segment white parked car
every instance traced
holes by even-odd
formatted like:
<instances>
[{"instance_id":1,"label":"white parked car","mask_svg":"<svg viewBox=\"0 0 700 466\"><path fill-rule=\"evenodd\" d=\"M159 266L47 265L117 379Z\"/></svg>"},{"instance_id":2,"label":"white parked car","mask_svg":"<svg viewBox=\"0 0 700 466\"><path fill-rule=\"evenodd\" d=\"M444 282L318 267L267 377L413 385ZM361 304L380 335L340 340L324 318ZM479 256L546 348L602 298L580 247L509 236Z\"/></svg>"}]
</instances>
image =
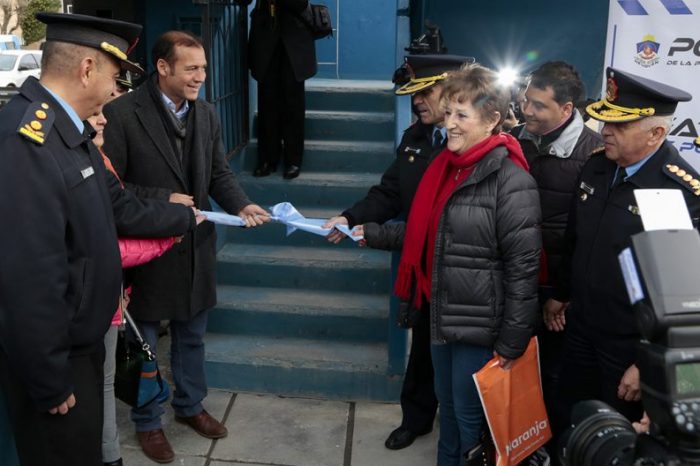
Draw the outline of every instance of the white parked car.
<instances>
[{"instance_id":1,"label":"white parked car","mask_svg":"<svg viewBox=\"0 0 700 466\"><path fill-rule=\"evenodd\" d=\"M29 76L33 76L39 79L41 68L41 62L42 52L35 50L4 50L0 52L0 87L20 87Z\"/></svg>"}]
</instances>

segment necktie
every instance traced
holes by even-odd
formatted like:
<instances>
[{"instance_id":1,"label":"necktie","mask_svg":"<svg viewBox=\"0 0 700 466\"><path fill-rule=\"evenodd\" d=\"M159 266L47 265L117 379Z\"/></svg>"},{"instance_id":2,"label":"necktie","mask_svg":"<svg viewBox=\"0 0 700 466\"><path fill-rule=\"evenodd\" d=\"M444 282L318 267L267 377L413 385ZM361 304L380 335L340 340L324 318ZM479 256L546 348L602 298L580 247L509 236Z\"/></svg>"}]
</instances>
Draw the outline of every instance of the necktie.
<instances>
[{"instance_id":1,"label":"necktie","mask_svg":"<svg viewBox=\"0 0 700 466\"><path fill-rule=\"evenodd\" d=\"M443 141L443 137L442 132L438 129L436 129L433 134L433 147L437 147L441 145Z\"/></svg>"},{"instance_id":2,"label":"necktie","mask_svg":"<svg viewBox=\"0 0 700 466\"><path fill-rule=\"evenodd\" d=\"M626 168L622 167L618 167L617 173L615 178L612 184L611 189L613 189L617 187L622 184L627 176Z\"/></svg>"}]
</instances>

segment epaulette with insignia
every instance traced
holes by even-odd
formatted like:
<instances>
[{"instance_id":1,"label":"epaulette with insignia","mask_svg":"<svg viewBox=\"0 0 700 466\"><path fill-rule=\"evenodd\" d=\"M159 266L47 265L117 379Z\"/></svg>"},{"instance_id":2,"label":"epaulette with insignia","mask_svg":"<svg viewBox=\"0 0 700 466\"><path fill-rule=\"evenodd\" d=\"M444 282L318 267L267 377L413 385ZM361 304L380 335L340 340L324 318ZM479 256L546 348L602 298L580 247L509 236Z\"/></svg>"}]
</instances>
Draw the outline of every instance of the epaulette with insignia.
<instances>
[{"instance_id":1,"label":"epaulette with insignia","mask_svg":"<svg viewBox=\"0 0 700 466\"><path fill-rule=\"evenodd\" d=\"M47 136L51 129L56 115L47 103L39 102L34 102L29 105L25 114L20 122L17 132L24 137L37 144L43 145Z\"/></svg>"},{"instance_id":2,"label":"epaulette with insignia","mask_svg":"<svg viewBox=\"0 0 700 466\"><path fill-rule=\"evenodd\" d=\"M668 164L663 168L663 172L697 196L700 196L700 180L683 168L676 165Z\"/></svg>"},{"instance_id":3,"label":"epaulette with insignia","mask_svg":"<svg viewBox=\"0 0 700 466\"><path fill-rule=\"evenodd\" d=\"M603 146L599 147L598 147L593 150L590 155L592 156L597 155L604 154L605 152L605 147Z\"/></svg>"}]
</instances>

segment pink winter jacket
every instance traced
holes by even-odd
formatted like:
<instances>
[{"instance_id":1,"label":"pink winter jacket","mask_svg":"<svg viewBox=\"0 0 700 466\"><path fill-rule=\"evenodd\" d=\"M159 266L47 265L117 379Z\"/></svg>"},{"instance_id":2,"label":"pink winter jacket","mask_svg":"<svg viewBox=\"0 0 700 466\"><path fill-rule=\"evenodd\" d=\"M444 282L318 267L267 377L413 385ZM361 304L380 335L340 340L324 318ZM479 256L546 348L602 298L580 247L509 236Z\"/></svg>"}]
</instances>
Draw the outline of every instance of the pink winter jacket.
<instances>
[{"instance_id":1,"label":"pink winter jacket","mask_svg":"<svg viewBox=\"0 0 700 466\"><path fill-rule=\"evenodd\" d=\"M119 238L118 242L121 256L122 268L129 268L144 264L160 256L172 247L175 242L175 237L167 238ZM120 325L122 320L121 303L119 303L117 310L113 318L111 325Z\"/></svg>"},{"instance_id":2,"label":"pink winter jacket","mask_svg":"<svg viewBox=\"0 0 700 466\"><path fill-rule=\"evenodd\" d=\"M171 237L167 238L118 238L118 242L121 256L122 268L129 268L144 264L162 255L175 244L176 237ZM100 147L98 148L103 158L106 168L114 174L121 183L118 175L114 169L109 159ZM122 320L121 301L120 301L112 321L111 325L120 325ZM127 293L131 290L127 289Z\"/></svg>"}]
</instances>

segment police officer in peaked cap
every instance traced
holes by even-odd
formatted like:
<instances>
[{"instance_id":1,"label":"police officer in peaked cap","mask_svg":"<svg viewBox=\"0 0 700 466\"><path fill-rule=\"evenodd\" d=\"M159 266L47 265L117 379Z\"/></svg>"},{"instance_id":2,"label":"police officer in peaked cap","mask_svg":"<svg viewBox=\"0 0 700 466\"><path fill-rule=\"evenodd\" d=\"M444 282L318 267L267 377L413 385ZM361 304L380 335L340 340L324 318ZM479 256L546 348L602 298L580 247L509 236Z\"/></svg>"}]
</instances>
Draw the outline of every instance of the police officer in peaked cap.
<instances>
[{"instance_id":1,"label":"police officer in peaked cap","mask_svg":"<svg viewBox=\"0 0 700 466\"><path fill-rule=\"evenodd\" d=\"M157 201L141 201L121 188L115 177L107 173L100 156L89 137L93 130L84 120L99 111L115 89L115 79L122 70L143 71L126 57L140 35L141 26L125 22L71 14L39 13L36 18L47 25L47 40L43 54L41 79L28 78L15 97L0 112L0 213L7 223L0 231L0 242L4 250L0 270L0 386L6 396L20 461L25 466L101 464L103 339L117 305L122 277L117 236L172 236L184 234L202 220L191 208Z\"/></svg>"},{"instance_id":2,"label":"police officer in peaked cap","mask_svg":"<svg viewBox=\"0 0 700 466\"><path fill-rule=\"evenodd\" d=\"M691 95L684 91L643 77L612 68L606 70L607 83L605 97L585 108L591 117L604 123L602 130L604 149L593 155L582 170L567 228L568 253L565 258L568 272L556 287L555 298L547 303L550 309L548 326L567 329L563 369L559 394L559 411L552 414L556 434L568 425L572 405L579 400L596 399L604 401L632 421L638 421L642 416L640 381L639 371L635 364L636 349L640 336L618 262L618 254L631 244L631 236L644 230L633 193L635 189L676 189L681 191L695 226L700 215L700 176L679 154L667 138L677 103L691 100Z\"/></svg>"},{"instance_id":3,"label":"police officer in peaked cap","mask_svg":"<svg viewBox=\"0 0 700 466\"><path fill-rule=\"evenodd\" d=\"M368 246L376 247L371 241L373 232L383 223L394 218L406 219L414 196L421 178L430 163L445 148L446 134L443 125L444 112L440 104L442 82L449 72L475 60L470 57L441 54L407 55L404 64L396 71L394 81L400 86L396 91L396 95L411 95L413 110L418 118L404 133L396 152L396 157L384 174L379 184L371 188L364 198L338 216L330 219L325 225L345 224L353 227L357 225L362 226ZM417 437L432 431L437 405L433 384L433 370L430 351L430 327L428 306L421 310L402 309L399 316L399 326L413 328L410 354L401 392L402 424L391 432L385 442L386 448L396 450L410 446ZM337 243L344 237L340 232L329 235L329 241Z\"/></svg>"}]
</instances>

